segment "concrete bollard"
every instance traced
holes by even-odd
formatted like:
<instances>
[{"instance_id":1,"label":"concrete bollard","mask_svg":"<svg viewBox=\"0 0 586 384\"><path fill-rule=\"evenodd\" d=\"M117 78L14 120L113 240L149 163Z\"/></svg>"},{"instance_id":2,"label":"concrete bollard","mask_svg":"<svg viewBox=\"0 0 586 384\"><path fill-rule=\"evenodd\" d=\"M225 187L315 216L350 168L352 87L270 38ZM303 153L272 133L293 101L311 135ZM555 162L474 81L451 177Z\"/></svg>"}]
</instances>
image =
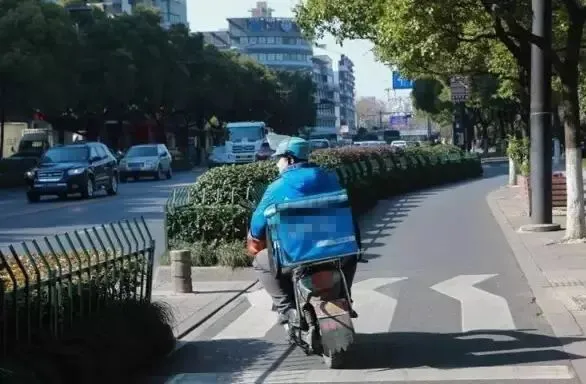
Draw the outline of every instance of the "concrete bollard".
<instances>
[{"instance_id":1,"label":"concrete bollard","mask_svg":"<svg viewBox=\"0 0 586 384\"><path fill-rule=\"evenodd\" d=\"M191 252L188 250L172 250L170 253L170 257L172 264L174 293L193 293L191 270Z\"/></svg>"},{"instance_id":2,"label":"concrete bollard","mask_svg":"<svg viewBox=\"0 0 586 384\"><path fill-rule=\"evenodd\" d=\"M516 186L517 184L517 169L516 164L510 156L509 158L509 185L512 186Z\"/></svg>"}]
</instances>

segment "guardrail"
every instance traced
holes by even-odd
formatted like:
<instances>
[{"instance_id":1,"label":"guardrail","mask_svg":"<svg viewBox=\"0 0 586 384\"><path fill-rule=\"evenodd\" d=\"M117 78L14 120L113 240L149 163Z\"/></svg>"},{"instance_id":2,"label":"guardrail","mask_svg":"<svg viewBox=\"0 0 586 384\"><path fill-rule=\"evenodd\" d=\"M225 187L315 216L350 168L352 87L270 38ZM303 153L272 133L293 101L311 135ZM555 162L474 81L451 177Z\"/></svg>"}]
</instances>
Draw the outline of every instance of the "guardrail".
<instances>
[{"instance_id":1,"label":"guardrail","mask_svg":"<svg viewBox=\"0 0 586 384\"><path fill-rule=\"evenodd\" d=\"M155 243L144 218L117 222L21 243L0 251L0 355L9 353L15 348L24 344L31 344L36 339L49 337L58 338L75 325L78 320L92 316L107 307L110 302L123 300L150 301L151 297Z\"/></svg>"}]
</instances>

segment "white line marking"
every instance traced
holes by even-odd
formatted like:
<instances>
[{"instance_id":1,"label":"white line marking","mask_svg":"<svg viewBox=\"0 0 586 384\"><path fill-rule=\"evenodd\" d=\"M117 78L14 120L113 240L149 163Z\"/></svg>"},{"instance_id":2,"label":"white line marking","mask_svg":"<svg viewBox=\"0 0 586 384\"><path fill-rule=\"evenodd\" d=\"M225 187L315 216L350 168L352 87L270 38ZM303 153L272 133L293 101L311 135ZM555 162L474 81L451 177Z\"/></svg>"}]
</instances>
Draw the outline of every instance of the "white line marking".
<instances>
[{"instance_id":1,"label":"white line marking","mask_svg":"<svg viewBox=\"0 0 586 384\"><path fill-rule=\"evenodd\" d=\"M507 302L504 298L474 287L474 285L498 275L494 274L485 274L483 275L460 275L432 286L431 289L460 301L461 307L462 331L465 332L476 330L511 330L516 329L510 309Z\"/></svg>"},{"instance_id":2,"label":"white line marking","mask_svg":"<svg viewBox=\"0 0 586 384\"><path fill-rule=\"evenodd\" d=\"M477 367L450 369L423 368L405 369L341 370L287 370L272 372L262 381L262 377L268 373L262 370L227 373L190 373L177 375L169 380L166 384L188 384L221 383L248 384L263 383L268 384L317 383L409 382L422 381L430 382L445 381L504 380L565 380L575 378L574 372L567 365L544 365L540 366L530 365L516 366Z\"/></svg>"},{"instance_id":3,"label":"white line marking","mask_svg":"<svg viewBox=\"0 0 586 384\"><path fill-rule=\"evenodd\" d=\"M397 300L384 294L377 292L375 289L401 281L406 279L406 277L400 277L398 278L372 278L355 283L352 288L352 295L354 302L354 309L358 313L359 317L353 320L354 327L356 332L364 334L387 333L389 332L397 304Z\"/></svg>"},{"instance_id":4,"label":"white line marking","mask_svg":"<svg viewBox=\"0 0 586 384\"><path fill-rule=\"evenodd\" d=\"M214 337L213 340L234 339L259 339L264 338L269 331L274 327L278 319L278 313L271 311L272 303L272 299L263 288L246 294L247 299L251 305L246 311Z\"/></svg>"}]
</instances>

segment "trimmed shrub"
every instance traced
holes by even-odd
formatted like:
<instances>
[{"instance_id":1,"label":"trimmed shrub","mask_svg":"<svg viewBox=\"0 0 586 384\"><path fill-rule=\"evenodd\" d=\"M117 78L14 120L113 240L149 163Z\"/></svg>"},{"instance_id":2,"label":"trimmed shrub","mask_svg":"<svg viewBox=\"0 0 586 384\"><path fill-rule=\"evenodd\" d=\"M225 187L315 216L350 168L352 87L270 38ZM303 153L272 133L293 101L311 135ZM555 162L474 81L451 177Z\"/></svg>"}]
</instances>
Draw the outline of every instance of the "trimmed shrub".
<instances>
[{"instance_id":1,"label":"trimmed shrub","mask_svg":"<svg viewBox=\"0 0 586 384\"><path fill-rule=\"evenodd\" d=\"M0 378L9 382L24 384L41 383L45 384L110 383L130 383L174 349L175 340L172 330L172 312L167 305L159 303L140 302L132 300L125 300L112 303L97 315L81 321L72 329L60 338L56 339L48 335L29 347L23 348L13 354L10 360L0 362Z\"/></svg>"},{"instance_id":2,"label":"trimmed shrub","mask_svg":"<svg viewBox=\"0 0 586 384\"><path fill-rule=\"evenodd\" d=\"M273 161L264 161L250 164L226 166L212 169L200 176L190 191L191 203L168 214L167 234L170 246L192 249L194 265L227 265L238 266L247 265L250 261L238 247L243 244L254 205L260 197L255 186L266 185L279 176ZM312 153L310 161L318 165L335 171L342 185L347 189L351 205L356 214L360 215L375 206L378 200L420 189L480 176L483 172L478 155L467 154L454 146L438 145L397 151L389 146L371 147L347 147L318 150ZM227 252L224 257L220 252Z\"/></svg>"}]
</instances>

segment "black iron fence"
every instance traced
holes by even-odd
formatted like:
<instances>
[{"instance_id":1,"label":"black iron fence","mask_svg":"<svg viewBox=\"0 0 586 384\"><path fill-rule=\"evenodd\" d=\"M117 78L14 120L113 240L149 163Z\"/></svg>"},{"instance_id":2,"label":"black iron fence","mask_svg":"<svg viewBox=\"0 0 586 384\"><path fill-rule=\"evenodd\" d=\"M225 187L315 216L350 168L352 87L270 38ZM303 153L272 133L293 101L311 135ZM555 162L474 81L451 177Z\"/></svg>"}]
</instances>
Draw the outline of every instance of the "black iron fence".
<instances>
[{"instance_id":1,"label":"black iron fence","mask_svg":"<svg viewBox=\"0 0 586 384\"><path fill-rule=\"evenodd\" d=\"M0 251L0 354L6 354L18 346L32 343L40 338L54 337L58 338L75 325L78 320L97 314L110 303L123 300L150 301L151 297L155 243L143 217L138 219L128 220L23 242Z\"/></svg>"}]
</instances>

